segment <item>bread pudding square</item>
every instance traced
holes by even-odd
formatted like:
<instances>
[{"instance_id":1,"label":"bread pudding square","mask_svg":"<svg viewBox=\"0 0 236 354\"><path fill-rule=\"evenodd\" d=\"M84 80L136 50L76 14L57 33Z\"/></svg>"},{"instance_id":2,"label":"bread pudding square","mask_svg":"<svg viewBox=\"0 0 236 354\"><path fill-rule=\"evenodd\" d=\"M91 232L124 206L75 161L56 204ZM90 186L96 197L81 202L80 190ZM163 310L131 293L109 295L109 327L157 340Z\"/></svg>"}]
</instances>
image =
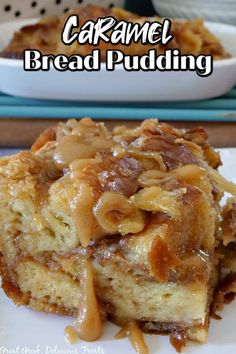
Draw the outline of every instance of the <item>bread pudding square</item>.
<instances>
[{"instance_id":1,"label":"bread pudding square","mask_svg":"<svg viewBox=\"0 0 236 354\"><path fill-rule=\"evenodd\" d=\"M221 163L219 155L208 143L205 131L200 128L191 130L175 129L154 119L146 120L134 130L120 125L111 131L103 124L86 118L79 121L71 120L49 129L42 134L29 151L0 159L0 218L1 234L0 238L2 289L18 305L25 305L36 310L77 317L77 329L82 339L95 340L101 335L103 321L107 318L122 326L136 322L143 331L149 333L170 334L173 342L179 338L207 342L210 307L215 289L218 283L220 266L216 249L219 244L222 215L220 203L224 190L234 195L236 187L218 174L217 169Z\"/></svg>"}]
</instances>

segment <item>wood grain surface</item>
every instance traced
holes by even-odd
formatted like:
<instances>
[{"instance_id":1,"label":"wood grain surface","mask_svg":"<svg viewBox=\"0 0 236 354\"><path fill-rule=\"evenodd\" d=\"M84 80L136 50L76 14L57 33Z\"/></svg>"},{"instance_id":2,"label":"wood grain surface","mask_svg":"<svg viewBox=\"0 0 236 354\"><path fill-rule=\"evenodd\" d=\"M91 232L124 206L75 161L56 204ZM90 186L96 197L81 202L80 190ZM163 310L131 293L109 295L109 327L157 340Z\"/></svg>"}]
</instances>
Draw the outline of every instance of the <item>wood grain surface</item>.
<instances>
[{"instance_id":1,"label":"wood grain surface","mask_svg":"<svg viewBox=\"0 0 236 354\"><path fill-rule=\"evenodd\" d=\"M0 118L0 147L29 147L43 130L53 125L57 124L60 120L54 119L28 119ZM236 147L236 123L226 123L182 122L171 122L172 125L179 128L191 128L201 126L205 128L209 136L209 140L212 145L216 147ZM116 125L125 125L128 127L134 127L140 123L140 121L111 120L113 119L104 121L110 129Z\"/></svg>"}]
</instances>

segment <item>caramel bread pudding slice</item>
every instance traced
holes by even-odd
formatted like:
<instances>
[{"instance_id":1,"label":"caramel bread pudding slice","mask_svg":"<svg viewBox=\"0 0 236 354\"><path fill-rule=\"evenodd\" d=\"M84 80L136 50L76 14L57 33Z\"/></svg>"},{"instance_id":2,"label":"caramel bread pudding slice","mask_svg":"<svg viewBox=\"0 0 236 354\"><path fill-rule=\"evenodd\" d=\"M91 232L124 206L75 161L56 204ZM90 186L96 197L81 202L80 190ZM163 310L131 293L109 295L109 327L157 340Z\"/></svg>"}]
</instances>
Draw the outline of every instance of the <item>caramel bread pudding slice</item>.
<instances>
[{"instance_id":1,"label":"caramel bread pudding slice","mask_svg":"<svg viewBox=\"0 0 236 354\"><path fill-rule=\"evenodd\" d=\"M128 129L122 126L110 131L101 123L95 123L89 117L79 121L70 120L46 131L37 140L30 151L0 159L0 222L1 232L0 241L2 286L6 294L18 305L22 304L41 311L77 316L76 329L82 339L93 340L101 336L103 320L107 317L119 325L136 322L143 331L151 333L171 334L173 343L179 336L206 343L208 329L210 305L219 274L219 267L216 249L219 237L221 212L219 204L224 191L234 194L236 187L223 179L216 170L220 163L219 154L213 150L207 142L207 136L203 129L177 130L166 124L160 124L156 119L144 121L137 129Z\"/></svg>"},{"instance_id":2,"label":"caramel bread pudding slice","mask_svg":"<svg viewBox=\"0 0 236 354\"><path fill-rule=\"evenodd\" d=\"M125 55L143 55L148 54L149 49L156 49L158 54L162 54L167 49L179 49L182 54L205 55L212 55L214 59L224 59L230 56L224 49L219 39L206 28L202 19L184 20L172 19L172 23L171 32L174 38L169 44L165 45L144 45L140 42L132 42L129 46L120 44L114 45L101 40L98 47L86 44L81 44L76 41L69 45L64 45L61 40L61 36L65 23L69 16L74 15L78 15L80 20L80 27L84 25L85 22L90 20L95 21L99 18L109 17L113 17L118 21L124 21L136 23L142 25L151 18L141 17L135 14L120 8L112 8L108 9L94 5L87 5L70 10L66 15L55 17L44 18L39 23L23 27L20 31L16 32L9 44L2 52L0 56L11 58L23 58L24 50L29 49L35 49L41 51L43 55L51 54L78 55L85 56L92 53L93 49L100 49L102 62L106 60L106 51L109 49L122 50ZM163 19L154 16L151 20L162 22ZM79 28L74 28L74 32L78 32Z\"/></svg>"}]
</instances>

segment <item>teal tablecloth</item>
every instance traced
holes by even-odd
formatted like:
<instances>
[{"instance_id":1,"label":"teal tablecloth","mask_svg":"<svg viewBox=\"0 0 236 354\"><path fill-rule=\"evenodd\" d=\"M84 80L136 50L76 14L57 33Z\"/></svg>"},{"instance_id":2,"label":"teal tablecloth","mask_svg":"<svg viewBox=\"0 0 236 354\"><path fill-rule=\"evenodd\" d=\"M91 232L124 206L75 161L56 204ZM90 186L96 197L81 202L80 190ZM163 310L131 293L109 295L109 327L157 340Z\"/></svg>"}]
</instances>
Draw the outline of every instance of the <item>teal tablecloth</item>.
<instances>
[{"instance_id":1,"label":"teal tablecloth","mask_svg":"<svg viewBox=\"0 0 236 354\"><path fill-rule=\"evenodd\" d=\"M76 118L80 118L84 116L89 116L95 119L120 119L133 120L156 117L162 120L177 121L177 120L186 121L213 121L236 122L236 87L227 94L219 98L201 101L185 102L150 103L145 102L135 103L122 103L116 102L112 103L92 102L57 101L28 99L9 96L0 93L0 117L28 118L54 118L67 119L72 117Z\"/></svg>"}]
</instances>

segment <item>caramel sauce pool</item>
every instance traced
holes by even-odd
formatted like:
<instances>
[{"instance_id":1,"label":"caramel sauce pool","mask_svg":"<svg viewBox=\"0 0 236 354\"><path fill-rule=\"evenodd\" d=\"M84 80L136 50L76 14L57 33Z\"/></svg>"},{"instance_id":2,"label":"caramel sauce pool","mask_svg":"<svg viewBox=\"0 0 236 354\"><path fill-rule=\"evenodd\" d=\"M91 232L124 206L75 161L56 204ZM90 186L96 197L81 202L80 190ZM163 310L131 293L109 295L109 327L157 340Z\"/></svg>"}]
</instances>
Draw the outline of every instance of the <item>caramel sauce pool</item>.
<instances>
[{"instance_id":1,"label":"caramel sauce pool","mask_svg":"<svg viewBox=\"0 0 236 354\"><path fill-rule=\"evenodd\" d=\"M143 333L135 321L129 321L131 322L126 323L117 334L115 337L117 339L121 339L127 337L130 341L137 354L148 354L148 349L146 344L144 340Z\"/></svg>"},{"instance_id":2,"label":"caramel sauce pool","mask_svg":"<svg viewBox=\"0 0 236 354\"><path fill-rule=\"evenodd\" d=\"M170 336L170 342L171 344L175 349L179 354L185 346L187 341L187 337L185 333L183 332L175 332L177 333L172 333Z\"/></svg>"},{"instance_id":3,"label":"caramel sauce pool","mask_svg":"<svg viewBox=\"0 0 236 354\"><path fill-rule=\"evenodd\" d=\"M65 329L65 336L67 341L71 344L76 344L79 338L78 334L74 327L72 326L67 326Z\"/></svg>"}]
</instances>

